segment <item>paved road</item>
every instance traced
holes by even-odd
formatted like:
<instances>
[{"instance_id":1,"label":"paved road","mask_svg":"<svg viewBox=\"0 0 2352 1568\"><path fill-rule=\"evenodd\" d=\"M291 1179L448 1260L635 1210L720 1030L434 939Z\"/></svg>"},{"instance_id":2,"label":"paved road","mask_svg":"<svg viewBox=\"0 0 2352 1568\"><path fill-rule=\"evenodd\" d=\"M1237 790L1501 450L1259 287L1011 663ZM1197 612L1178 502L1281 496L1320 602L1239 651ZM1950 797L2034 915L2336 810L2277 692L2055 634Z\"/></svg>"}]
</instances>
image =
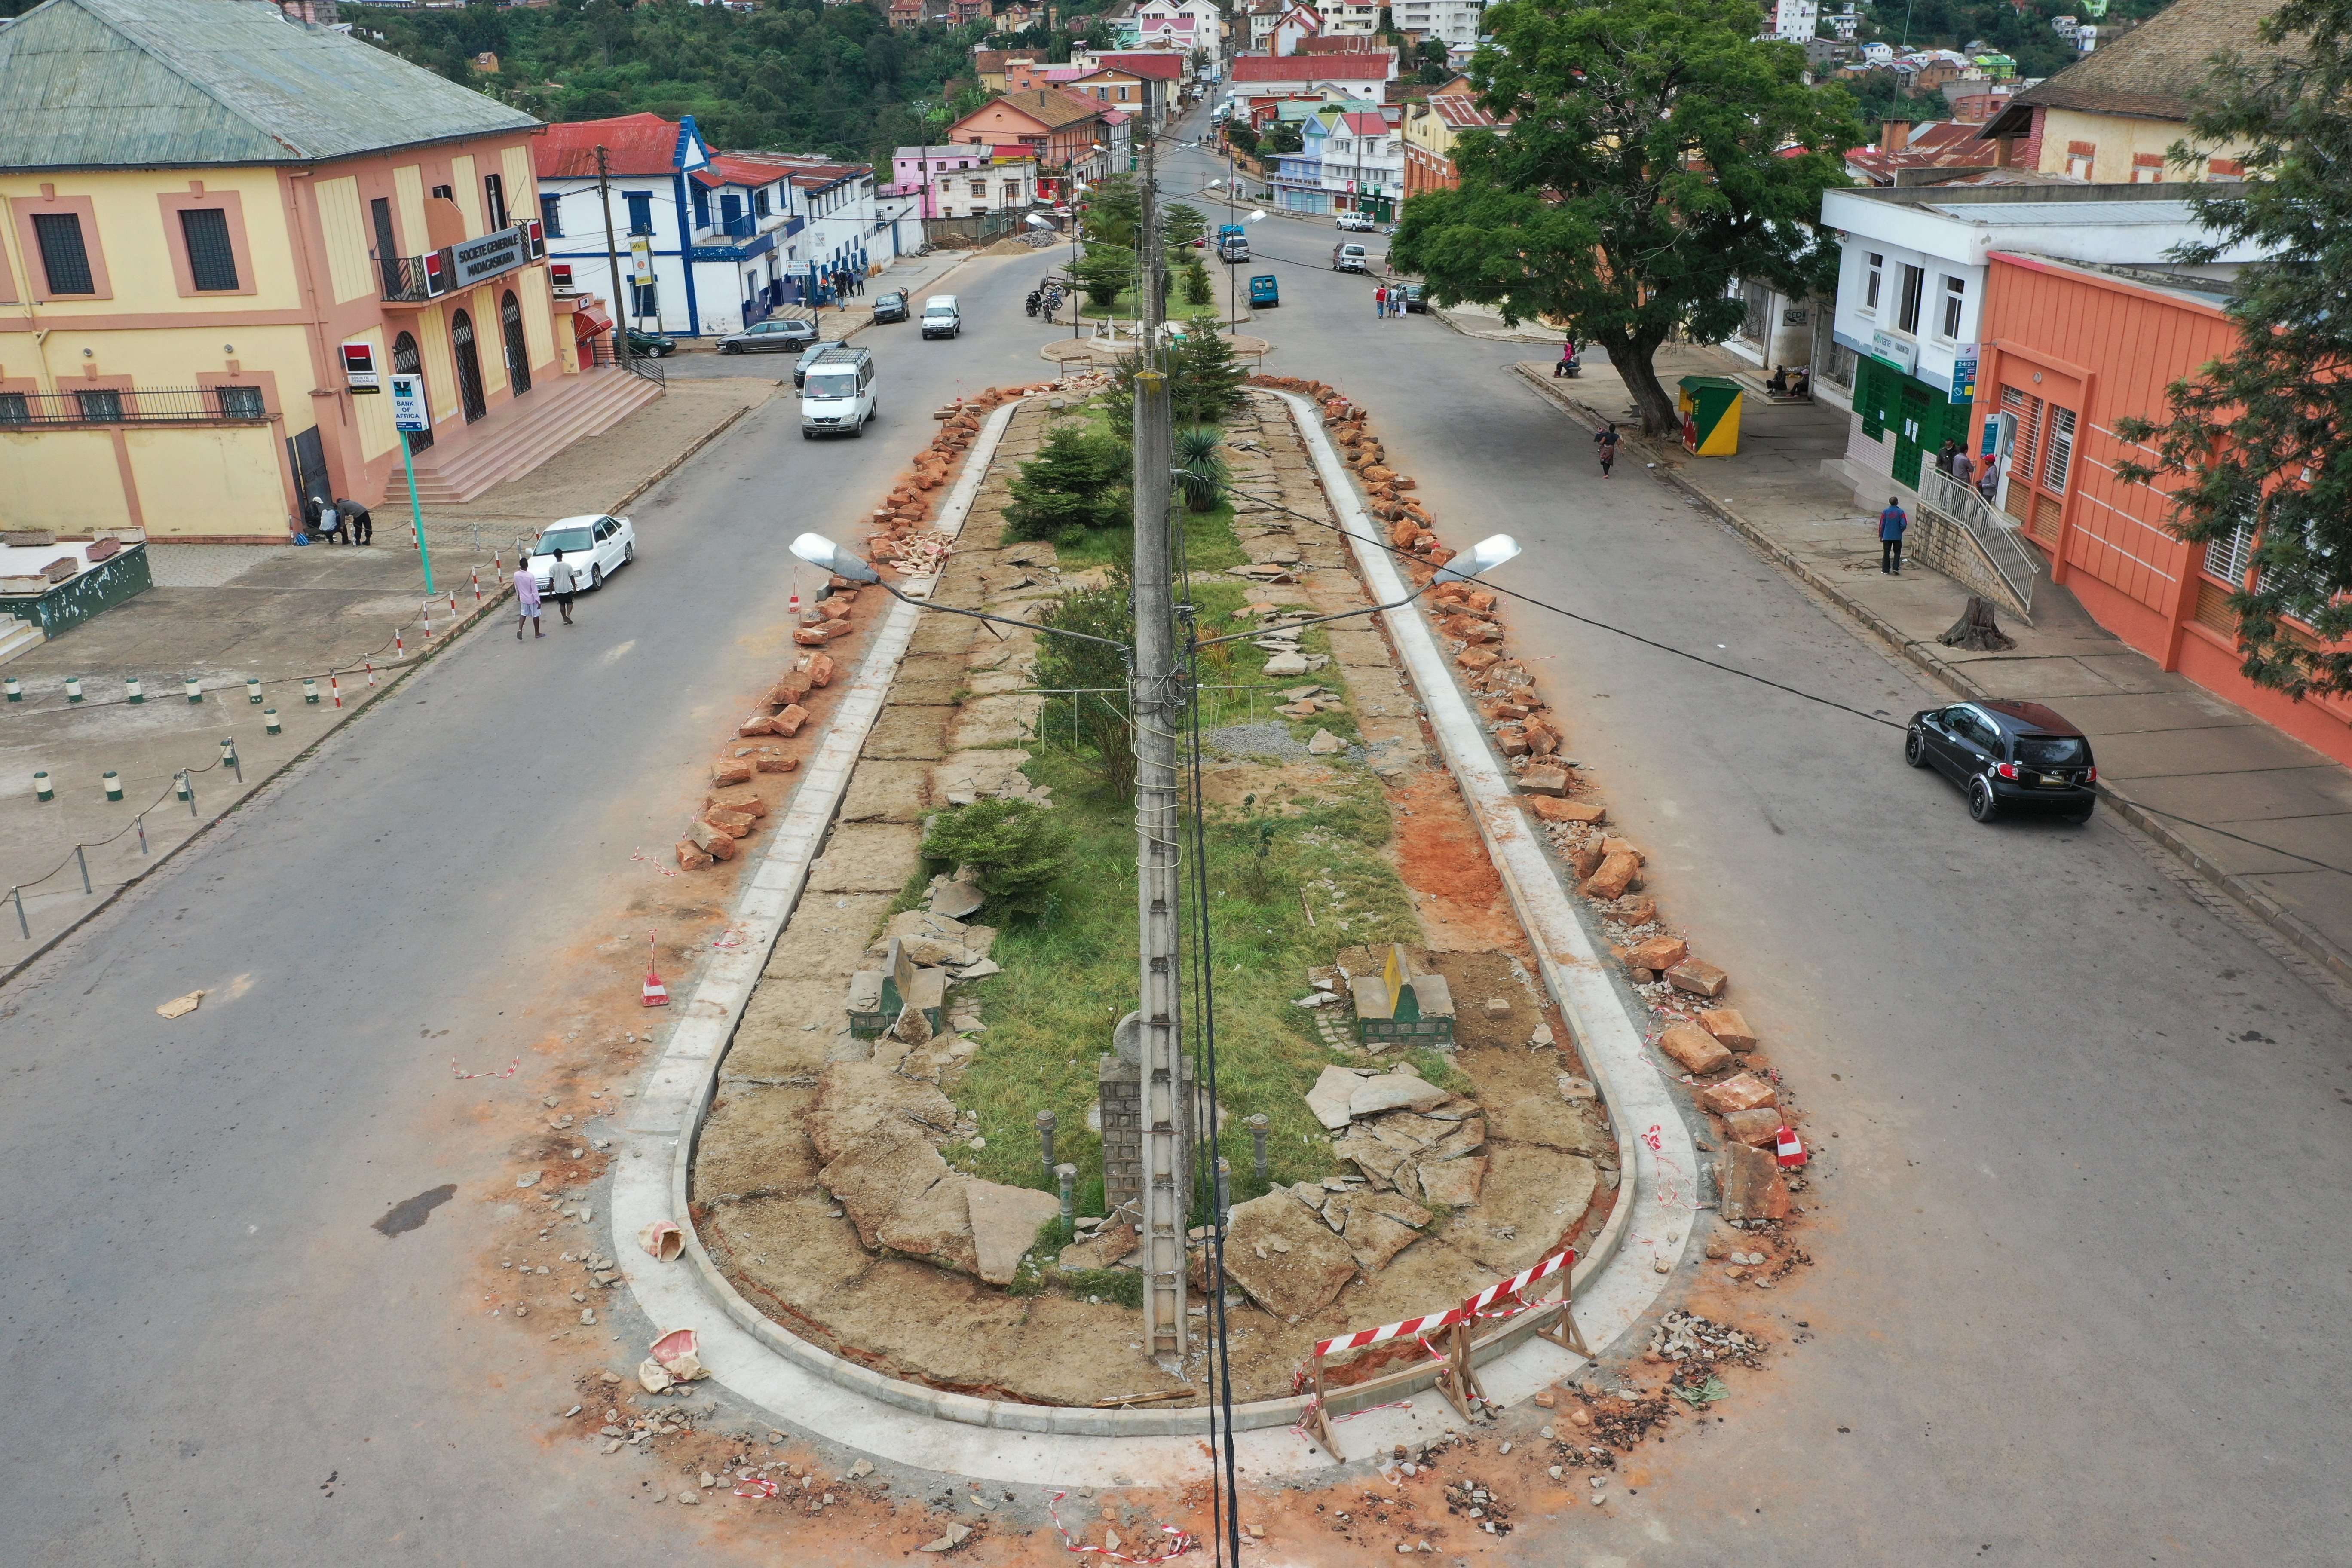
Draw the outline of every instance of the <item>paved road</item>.
<instances>
[{"instance_id":1,"label":"paved road","mask_svg":"<svg viewBox=\"0 0 2352 1568\"><path fill-rule=\"evenodd\" d=\"M636 510L640 559L543 641L520 645L496 628L458 646L215 838L0 994L0 1053L11 1091L0 1105L0 1205L13 1237L0 1283L8 1414L0 1432L0 1559L28 1564L206 1564L644 1563L675 1539L643 1508L622 1507L625 1465L545 1438L571 1394L536 1335L481 1315L489 1205L512 1187L500 1162L542 1089L530 1047L581 1026L563 1010L593 942L628 929L625 909L686 894L628 857L669 844L698 795L697 765L741 699L782 660L781 609L796 576L783 542L803 526L850 533L891 476L932 433L928 411L948 396L1045 373L1019 302L1033 269L1018 259L977 261L955 278L969 310L961 341L879 340L881 420L863 441L804 444L788 396L756 411ZM457 1191L421 1228L388 1240L369 1228L390 1205L447 1182ZM495 1068L520 1050L528 1064L519 1080L453 1083L447 1063ZM156 1005L197 987L212 993L194 1016L166 1023Z\"/></svg>"},{"instance_id":2,"label":"paved road","mask_svg":"<svg viewBox=\"0 0 2352 1568\"><path fill-rule=\"evenodd\" d=\"M1897 732L1522 606L1511 633L1566 717L1571 749L1598 773L1622 830L1651 850L1662 904L1735 978L1738 997L1811 1110L1829 1175L1811 1280L1771 1305L1812 1332L1702 1441L1686 1431L1656 1468L1667 1486L1516 1545L1569 1563L2341 1563L2347 1533L2346 1274L2340 1211L2352 1180L2352 1026L2314 987L2189 893L2126 828L1972 824L1948 784L1901 765ZM1587 438L1504 370L1528 349L1466 339L1423 317L1374 323L1362 281L1328 274L1332 229L1267 219L1253 241L1282 271L1284 307L1252 328L1278 345L1268 368L1327 380L1367 402L1397 468L1414 476L1453 542L1507 529L1528 550L1501 577L1510 587L1854 706L1901 719L1941 697L1763 563L1740 539L1631 465L1602 481ZM1168 184L1210 177L1199 154L1179 155Z\"/></svg>"}]
</instances>

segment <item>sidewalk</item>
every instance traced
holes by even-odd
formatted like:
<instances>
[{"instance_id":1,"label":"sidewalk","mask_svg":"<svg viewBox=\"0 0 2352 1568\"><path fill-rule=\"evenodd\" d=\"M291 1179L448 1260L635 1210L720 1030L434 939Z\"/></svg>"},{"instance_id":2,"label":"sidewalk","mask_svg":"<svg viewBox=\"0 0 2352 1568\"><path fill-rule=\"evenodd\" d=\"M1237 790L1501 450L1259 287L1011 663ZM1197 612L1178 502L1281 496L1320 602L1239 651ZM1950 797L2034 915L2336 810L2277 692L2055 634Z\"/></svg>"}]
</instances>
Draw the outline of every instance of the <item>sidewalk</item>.
<instances>
[{"instance_id":1,"label":"sidewalk","mask_svg":"<svg viewBox=\"0 0 2352 1568\"><path fill-rule=\"evenodd\" d=\"M151 544L155 587L9 662L25 700L0 707L0 773L12 782L0 802L0 896L21 887L23 923L13 898L0 912L0 978L46 948L246 799L480 616L501 622L518 542L560 516L625 509L776 390L773 382L739 377L678 385L620 423L472 502L427 514L436 592L430 602L404 507L378 507L373 547ZM195 769L194 809L172 792L179 770ZM36 770L49 773L57 798L38 803L31 787ZM107 801L100 776L116 772L125 798ZM220 742L233 737L242 773L222 763ZM67 678L80 677L85 700L67 701ZM196 677L204 700L189 704L182 682ZM265 710L276 709L283 733L266 734ZM142 679L144 702L128 701L129 677ZM317 680L319 701L305 702L303 679ZM263 681L261 703L248 700L247 680ZM73 852L82 843L90 890Z\"/></svg>"},{"instance_id":2,"label":"sidewalk","mask_svg":"<svg viewBox=\"0 0 2352 1568\"><path fill-rule=\"evenodd\" d=\"M2195 867L2301 950L2352 979L2352 772L2141 654L2099 626L2067 589L2044 583L2035 589L2033 624L2001 618L2016 647L2004 652L1970 652L1941 646L1935 640L1960 616L1969 591L1947 576L1916 566L1898 578L1879 574L1874 509L1866 510L1821 465L1843 457L1849 423L1843 412L1825 405L1769 405L1751 397L1743 406L1742 451L1735 458L1702 459L1629 436L1620 472L1642 462L1747 534L1771 556L1963 696L2036 700L2057 709L2092 738L2103 788L2112 806ZM1587 423L1612 417L1631 428L1635 416L1621 379L1607 364L1591 364L1578 381L1554 380L1548 361L1515 367L1540 394ZM1716 350L1669 345L1656 359L1662 382L1692 373L1752 375L1753 368Z\"/></svg>"}]
</instances>

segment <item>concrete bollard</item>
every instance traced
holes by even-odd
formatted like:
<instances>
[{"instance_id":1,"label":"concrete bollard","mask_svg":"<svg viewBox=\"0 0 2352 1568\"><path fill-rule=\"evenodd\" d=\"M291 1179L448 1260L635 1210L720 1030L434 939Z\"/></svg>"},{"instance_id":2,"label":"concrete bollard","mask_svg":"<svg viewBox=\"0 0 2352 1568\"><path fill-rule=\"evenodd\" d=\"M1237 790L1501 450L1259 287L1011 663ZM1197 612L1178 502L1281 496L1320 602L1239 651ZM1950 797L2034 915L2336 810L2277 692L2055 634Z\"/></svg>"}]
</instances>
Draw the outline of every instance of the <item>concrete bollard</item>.
<instances>
[{"instance_id":1,"label":"concrete bollard","mask_svg":"<svg viewBox=\"0 0 2352 1568\"><path fill-rule=\"evenodd\" d=\"M110 802L120 802L124 798L122 787L118 772L109 769L101 775L106 799Z\"/></svg>"},{"instance_id":2,"label":"concrete bollard","mask_svg":"<svg viewBox=\"0 0 2352 1568\"><path fill-rule=\"evenodd\" d=\"M1058 1186L1061 1222L1066 1227L1073 1226L1075 1219L1075 1183L1077 1172L1075 1164L1064 1163L1054 1168Z\"/></svg>"},{"instance_id":3,"label":"concrete bollard","mask_svg":"<svg viewBox=\"0 0 2352 1568\"><path fill-rule=\"evenodd\" d=\"M23 699L21 683L17 678L10 677L0 682L0 687L5 687L5 701L13 703L21 702Z\"/></svg>"},{"instance_id":4,"label":"concrete bollard","mask_svg":"<svg viewBox=\"0 0 2352 1568\"><path fill-rule=\"evenodd\" d=\"M125 679L127 700L130 704L138 705L144 703L143 687L141 678L131 676Z\"/></svg>"},{"instance_id":5,"label":"concrete bollard","mask_svg":"<svg viewBox=\"0 0 2352 1568\"><path fill-rule=\"evenodd\" d=\"M1055 1113L1048 1110L1036 1112L1035 1121L1041 1142L1041 1154L1043 1169L1048 1176L1054 1173L1055 1165L1054 1152L1056 1121Z\"/></svg>"},{"instance_id":6,"label":"concrete bollard","mask_svg":"<svg viewBox=\"0 0 2352 1568\"><path fill-rule=\"evenodd\" d=\"M190 704L199 704L205 701L198 678L193 675L184 676L184 692L186 701Z\"/></svg>"},{"instance_id":7,"label":"concrete bollard","mask_svg":"<svg viewBox=\"0 0 2352 1568\"><path fill-rule=\"evenodd\" d=\"M46 803L55 799L54 788L49 773L45 770L37 770L33 775L33 784L37 801Z\"/></svg>"},{"instance_id":8,"label":"concrete bollard","mask_svg":"<svg viewBox=\"0 0 2352 1568\"><path fill-rule=\"evenodd\" d=\"M174 775L173 785L173 792L175 798L184 801L191 801L193 796L192 782L187 771L183 769Z\"/></svg>"},{"instance_id":9,"label":"concrete bollard","mask_svg":"<svg viewBox=\"0 0 2352 1568\"><path fill-rule=\"evenodd\" d=\"M312 678L306 678L303 682L303 698L306 704L315 705L320 700L316 679Z\"/></svg>"},{"instance_id":10,"label":"concrete bollard","mask_svg":"<svg viewBox=\"0 0 2352 1568\"><path fill-rule=\"evenodd\" d=\"M68 701L72 704L79 704L84 700L80 676L72 676L66 679L65 687Z\"/></svg>"},{"instance_id":11,"label":"concrete bollard","mask_svg":"<svg viewBox=\"0 0 2352 1568\"><path fill-rule=\"evenodd\" d=\"M1265 1113L1256 1113L1248 1118L1247 1122L1253 1144L1254 1175L1256 1183L1263 1188L1269 1181L1267 1145L1269 1121Z\"/></svg>"},{"instance_id":12,"label":"concrete bollard","mask_svg":"<svg viewBox=\"0 0 2352 1568\"><path fill-rule=\"evenodd\" d=\"M259 705L264 701L263 686L260 679L249 677L245 684L249 705Z\"/></svg>"},{"instance_id":13,"label":"concrete bollard","mask_svg":"<svg viewBox=\"0 0 2352 1568\"><path fill-rule=\"evenodd\" d=\"M1226 1223L1230 1210L1230 1162L1221 1155L1216 1162L1214 1178L1215 1210L1219 1226L1223 1226Z\"/></svg>"},{"instance_id":14,"label":"concrete bollard","mask_svg":"<svg viewBox=\"0 0 2352 1568\"><path fill-rule=\"evenodd\" d=\"M278 711L275 708L266 708L263 714L266 734L276 735L282 733L282 727Z\"/></svg>"}]
</instances>

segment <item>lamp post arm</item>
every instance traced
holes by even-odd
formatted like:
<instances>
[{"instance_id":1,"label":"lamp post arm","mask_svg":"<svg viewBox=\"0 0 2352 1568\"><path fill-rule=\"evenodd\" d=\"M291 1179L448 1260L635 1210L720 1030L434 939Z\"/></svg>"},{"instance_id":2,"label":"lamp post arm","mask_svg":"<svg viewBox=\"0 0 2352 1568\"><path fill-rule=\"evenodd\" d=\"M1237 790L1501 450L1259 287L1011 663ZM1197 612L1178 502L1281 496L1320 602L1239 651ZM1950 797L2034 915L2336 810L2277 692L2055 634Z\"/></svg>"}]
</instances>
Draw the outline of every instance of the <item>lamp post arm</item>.
<instances>
[{"instance_id":1,"label":"lamp post arm","mask_svg":"<svg viewBox=\"0 0 2352 1568\"><path fill-rule=\"evenodd\" d=\"M887 581L877 576L876 583L894 597L921 609L954 614L976 619L1115 647L1131 655L1130 646L1109 639L1045 625L937 604L909 596Z\"/></svg>"}]
</instances>

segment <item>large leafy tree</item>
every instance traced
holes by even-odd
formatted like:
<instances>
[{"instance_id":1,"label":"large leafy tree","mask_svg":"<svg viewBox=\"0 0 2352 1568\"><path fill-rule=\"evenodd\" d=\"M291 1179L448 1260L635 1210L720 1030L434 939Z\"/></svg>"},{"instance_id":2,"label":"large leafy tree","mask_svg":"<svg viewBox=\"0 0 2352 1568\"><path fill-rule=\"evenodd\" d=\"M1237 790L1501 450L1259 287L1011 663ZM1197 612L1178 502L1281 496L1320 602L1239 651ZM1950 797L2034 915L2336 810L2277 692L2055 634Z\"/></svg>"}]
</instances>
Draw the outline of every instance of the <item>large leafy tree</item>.
<instances>
[{"instance_id":1,"label":"large leafy tree","mask_svg":"<svg viewBox=\"0 0 2352 1568\"><path fill-rule=\"evenodd\" d=\"M1790 294L1832 291L1836 252L1814 226L1823 189L1844 183L1840 154L1864 135L1843 90L1805 85L1803 53L1792 44L1755 39L1759 14L1752 0L1506 0L1485 14L1493 40L1475 56L1469 74L1486 106L1513 121L1504 134L1469 133L1456 148L1459 188L1422 193L1407 202L1391 255L1399 268L1422 274L1435 302L1477 301L1500 308L1508 321L1540 316L1566 321L1578 338L1603 345L1653 433L1675 427L1675 402L1657 381L1653 355L1672 332L1711 342L1730 335L1744 314L1730 288L1736 279L1765 280Z\"/></svg>"},{"instance_id":2,"label":"large leafy tree","mask_svg":"<svg viewBox=\"0 0 2352 1568\"><path fill-rule=\"evenodd\" d=\"M2352 692L2352 651L2322 646L2352 642L2352 0L2292 0L2260 25L2267 49L2256 62L2233 54L2219 59L2205 104L2189 121L2192 139L2172 149L2183 162L2231 142L2246 144L2244 187L2189 187L2212 237L2176 251L2178 260L2200 265L2250 243L2267 254L2240 273L2240 290L2227 310L2242 330L2235 352L2168 387L2167 418L2118 420L2119 432L2153 448L2154 461L2117 464L2126 480L2175 479L2173 528L2194 546L2252 531L2253 586L2233 595L2244 675L2295 697Z\"/></svg>"}]
</instances>

